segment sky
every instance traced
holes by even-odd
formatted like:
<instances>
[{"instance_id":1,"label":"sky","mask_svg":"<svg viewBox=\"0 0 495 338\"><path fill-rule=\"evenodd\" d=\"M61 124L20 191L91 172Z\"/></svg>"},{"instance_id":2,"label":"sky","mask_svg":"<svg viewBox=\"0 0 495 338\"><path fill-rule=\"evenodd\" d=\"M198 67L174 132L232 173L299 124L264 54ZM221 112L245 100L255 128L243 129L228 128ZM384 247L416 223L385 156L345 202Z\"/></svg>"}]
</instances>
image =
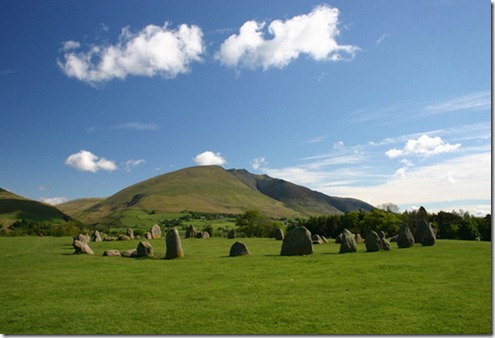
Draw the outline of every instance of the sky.
<instances>
[{"instance_id":1,"label":"sky","mask_svg":"<svg viewBox=\"0 0 495 338\"><path fill-rule=\"evenodd\" d=\"M191 166L213 164L281 178L329 195L358 198L374 205L393 202L403 211L423 206L431 212L461 210L482 216L491 211L491 3L486 0L338 0L334 1L290 0L191 0L187 1L89 0L0 0L0 131L0 187L22 196L53 204L84 197L106 197L142 180Z\"/></svg>"}]
</instances>

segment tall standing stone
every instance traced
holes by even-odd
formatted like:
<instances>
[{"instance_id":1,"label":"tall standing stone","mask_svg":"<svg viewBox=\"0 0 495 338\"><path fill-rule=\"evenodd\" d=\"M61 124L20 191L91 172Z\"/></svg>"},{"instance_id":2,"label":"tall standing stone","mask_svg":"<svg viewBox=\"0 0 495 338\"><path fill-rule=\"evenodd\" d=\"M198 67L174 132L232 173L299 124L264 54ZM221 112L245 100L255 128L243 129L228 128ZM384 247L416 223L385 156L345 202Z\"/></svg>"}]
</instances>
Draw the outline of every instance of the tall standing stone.
<instances>
[{"instance_id":1,"label":"tall standing stone","mask_svg":"<svg viewBox=\"0 0 495 338\"><path fill-rule=\"evenodd\" d=\"M192 225L191 225L186 228L185 237L186 238L196 238L197 232L194 226Z\"/></svg>"},{"instance_id":2,"label":"tall standing stone","mask_svg":"<svg viewBox=\"0 0 495 338\"><path fill-rule=\"evenodd\" d=\"M184 256L184 253L182 248L181 241L179 234L176 228L172 228L167 232L166 237L166 252L165 259L171 259L180 258Z\"/></svg>"},{"instance_id":3,"label":"tall standing stone","mask_svg":"<svg viewBox=\"0 0 495 338\"><path fill-rule=\"evenodd\" d=\"M87 243L79 240L74 240L72 245L75 250L74 254L88 254L93 255L94 253Z\"/></svg>"},{"instance_id":4,"label":"tall standing stone","mask_svg":"<svg viewBox=\"0 0 495 338\"><path fill-rule=\"evenodd\" d=\"M126 232L126 234L130 239L134 239L134 235L133 230L134 229L128 228Z\"/></svg>"},{"instance_id":5,"label":"tall standing stone","mask_svg":"<svg viewBox=\"0 0 495 338\"><path fill-rule=\"evenodd\" d=\"M407 248L411 247L415 245L415 240L413 235L411 232L408 224L403 224L400 229L399 232L397 240L397 244L399 248Z\"/></svg>"},{"instance_id":6,"label":"tall standing stone","mask_svg":"<svg viewBox=\"0 0 495 338\"><path fill-rule=\"evenodd\" d=\"M419 225L422 229L421 231L422 235L420 242L423 246L432 246L435 244L436 238L434 230L431 224L423 220L424 221L421 221Z\"/></svg>"},{"instance_id":7,"label":"tall standing stone","mask_svg":"<svg viewBox=\"0 0 495 338\"><path fill-rule=\"evenodd\" d=\"M98 231L99 230L95 230L91 236L91 240L94 242L101 242L102 240L102 239Z\"/></svg>"},{"instance_id":8,"label":"tall standing stone","mask_svg":"<svg viewBox=\"0 0 495 338\"><path fill-rule=\"evenodd\" d=\"M289 231L285 237L282 244L281 254L282 256L299 255L306 255L313 254L313 248L311 236L311 232L304 226L299 226L301 227L296 227Z\"/></svg>"},{"instance_id":9,"label":"tall standing stone","mask_svg":"<svg viewBox=\"0 0 495 338\"><path fill-rule=\"evenodd\" d=\"M355 252L357 251L357 247L355 235L347 229L343 229L345 230L342 233L342 241L340 247L339 253L344 253Z\"/></svg>"},{"instance_id":10,"label":"tall standing stone","mask_svg":"<svg viewBox=\"0 0 495 338\"><path fill-rule=\"evenodd\" d=\"M365 245L368 253L369 252L373 252L380 251L382 248L382 241L379 235L374 231L370 231L366 237L366 240Z\"/></svg>"},{"instance_id":11,"label":"tall standing stone","mask_svg":"<svg viewBox=\"0 0 495 338\"><path fill-rule=\"evenodd\" d=\"M150 231L152 238L155 239L161 238L162 233L160 228L159 225L155 224L156 225L153 225Z\"/></svg>"},{"instance_id":12,"label":"tall standing stone","mask_svg":"<svg viewBox=\"0 0 495 338\"><path fill-rule=\"evenodd\" d=\"M284 238L284 232L281 228L277 228L276 230L275 237L276 240L282 240L283 242Z\"/></svg>"}]
</instances>

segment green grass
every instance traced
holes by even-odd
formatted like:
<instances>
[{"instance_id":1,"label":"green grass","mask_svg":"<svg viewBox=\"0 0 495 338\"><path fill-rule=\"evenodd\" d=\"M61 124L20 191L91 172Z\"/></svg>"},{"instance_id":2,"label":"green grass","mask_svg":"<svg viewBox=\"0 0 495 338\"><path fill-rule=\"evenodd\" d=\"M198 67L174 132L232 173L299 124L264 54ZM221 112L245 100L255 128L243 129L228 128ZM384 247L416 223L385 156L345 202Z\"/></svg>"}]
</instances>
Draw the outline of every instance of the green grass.
<instances>
[{"instance_id":1,"label":"green grass","mask_svg":"<svg viewBox=\"0 0 495 338\"><path fill-rule=\"evenodd\" d=\"M72 255L71 238L35 237L0 238L0 332L6 334L395 334L491 334L491 243L439 240L435 246L397 249L394 243L390 252L366 253L363 243L359 245L357 253L338 254L338 244L315 245L315 254L308 256L279 257L281 243L271 239L243 238L251 253L248 257L227 257L233 241L223 238L181 240L186 257L176 260L164 260L165 246L163 239L151 240L157 259L137 259L101 256L105 249L134 249L139 241L90 243L95 256Z\"/></svg>"}]
</instances>

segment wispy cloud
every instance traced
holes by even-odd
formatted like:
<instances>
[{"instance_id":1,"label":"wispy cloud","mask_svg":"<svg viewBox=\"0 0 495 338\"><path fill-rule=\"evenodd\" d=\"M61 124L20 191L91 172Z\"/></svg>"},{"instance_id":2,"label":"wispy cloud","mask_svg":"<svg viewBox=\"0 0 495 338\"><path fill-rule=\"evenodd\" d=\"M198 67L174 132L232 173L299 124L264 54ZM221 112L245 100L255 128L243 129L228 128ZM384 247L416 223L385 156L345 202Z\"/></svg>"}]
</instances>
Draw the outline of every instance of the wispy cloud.
<instances>
[{"instance_id":1,"label":"wispy cloud","mask_svg":"<svg viewBox=\"0 0 495 338\"><path fill-rule=\"evenodd\" d=\"M8 75L13 74L24 71L27 69L23 67L20 68L7 69L1 70L0 71L0 76Z\"/></svg>"},{"instance_id":2,"label":"wispy cloud","mask_svg":"<svg viewBox=\"0 0 495 338\"><path fill-rule=\"evenodd\" d=\"M147 162L143 159L135 160L130 159L132 160L128 160L125 162L124 169L126 172L130 172L130 171L138 166L146 163Z\"/></svg>"},{"instance_id":3,"label":"wispy cloud","mask_svg":"<svg viewBox=\"0 0 495 338\"><path fill-rule=\"evenodd\" d=\"M88 83L94 85L114 79L122 80L129 76L150 76L161 75L167 78L173 78L182 73L188 73L191 63L202 61L201 55L205 52L202 29L195 25L190 26L183 24L172 30L167 22L163 26L149 25L136 33L132 33L128 27L123 28L117 43L113 45L91 45L87 51L79 52L80 42L70 40L63 43L62 51L64 52L63 59L58 61L59 67L66 75Z\"/></svg>"},{"instance_id":4,"label":"wispy cloud","mask_svg":"<svg viewBox=\"0 0 495 338\"><path fill-rule=\"evenodd\" d=\"M463 96L442 102L438 103L430 104L424 107L422 111L423 114L438 114L451 112L458 111L468 111L484 109L489 109L491 106L491 93L488 91L479 92L473 93Z\"/></svg>"},{"instance_id":5,"label":"wispy cloud","mask_svg":"<svg viewBox=\"0 0 495 338\"><path fill-rule=\"evenodd\" d=\"M390 36L390 34L389 33L385 33L381 35L376 41L376 45L380 45L384 40Z\"/></svg>"},{"instance_id":6,"label":"wispy cloud","mask_svg":"<svg viewBox=\"0 0 495 338\"><path fill-rule=\"evenodd\" d=\"M158 124L154 123L131 122L130 122L126 122L128 123L123 123L111 126L110 128L112 129L119 130L128 129L142 131L155 131L160 129L160 127Z\"/></svg>"},{"instance_id":7,"label":"wispy cloud","mask_svg":"<svg viewBox=\"0 0 495 338\"><path fill-rule=\"evenodd\" d=\"M68 200L68 198L62 196L60 197L44 197L40 198L41 201L48 204L52 205L56 205L67 202Z\"/></svg>"},{"instance_id":8,"label":"wispy cloud","mask_svg":"<svg viewBox=\"0 0 495 338\"><path fill-rule=\"evenodd\" d=\"M215 54L215 58L222 64L231 67L248 68L252 69L261 68L265 70L272 68L284 68L303 53L316 61L330 60L335 61L341 60L346 57L353 58L359 48L351 45L339 45L336 40L340 33L338 28L339 9L325 5L321 5L313 9L310 13L293 17L285 21L275 20L268 25L267 32L274 37L266 40L264 30L266 26L266 22L249 21L245 22L240 29L238 34L234 34L227 38L222 44L219 51Z\"/></svg>"}]
</instances>

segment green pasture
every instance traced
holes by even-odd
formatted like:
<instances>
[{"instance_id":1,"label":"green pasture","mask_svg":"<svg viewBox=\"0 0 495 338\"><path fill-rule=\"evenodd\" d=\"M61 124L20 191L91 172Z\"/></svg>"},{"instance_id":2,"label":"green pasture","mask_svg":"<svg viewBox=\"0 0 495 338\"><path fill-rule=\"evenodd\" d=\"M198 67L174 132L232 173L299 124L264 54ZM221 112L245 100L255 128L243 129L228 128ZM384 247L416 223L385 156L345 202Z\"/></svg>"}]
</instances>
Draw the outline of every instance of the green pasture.
<instances>
[{"instance_id":1,"label":"green pasture","mask_svg":"<svg viewBox=\"0 0 495 338\"><path fill-rule=\"evenodd\" d=\"M228 257L230 246L236 241L225 238L182 239L185 258L165 261L165 239L151 240L156 257L152 259L112 257L102 257L103 251L109 249L131 249L137 246L138 240L111 242L89 243L96 255L74 255L70 237L0 237L0 333L7 334L458 334L492 334L491 242L439 240L435 246L398 249L394 243L391 252L366 253L364 244L359 244L357 253L338 254L339 244L314 245L315 254L307 256L279 257L281 242L265 238L242 238L252 255L243 257Z\"/></svg>"}]
</instances>

